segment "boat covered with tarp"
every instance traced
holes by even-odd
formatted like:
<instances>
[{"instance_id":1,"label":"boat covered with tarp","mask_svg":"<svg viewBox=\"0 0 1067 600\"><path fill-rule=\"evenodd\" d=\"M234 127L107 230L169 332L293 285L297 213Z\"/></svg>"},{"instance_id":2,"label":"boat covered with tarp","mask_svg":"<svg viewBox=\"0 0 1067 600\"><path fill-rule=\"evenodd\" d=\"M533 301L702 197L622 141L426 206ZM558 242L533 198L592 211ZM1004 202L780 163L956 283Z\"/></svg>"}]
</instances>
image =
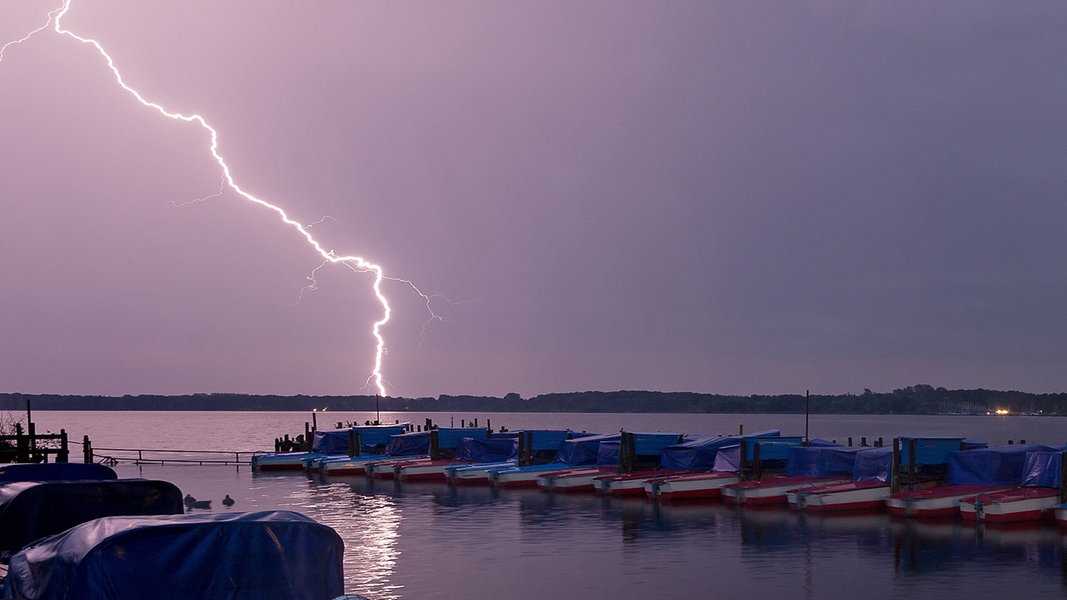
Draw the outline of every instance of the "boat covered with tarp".
<instances>
[{"instance_id":1,"label":"boat covered with tarp","mask_svg":"<svg viewBox=\"0 0 1067 600\"><path fill-rule=\"evenodd\" d=\"M1062 487L1061 468L1065 448L1058 448L1053 451L1032 451L1025 454L1022 475L1018 487L1006 490L979 494L962 498L959 502L960 514L964 520L994 523L1008 523L1031 522L1054 518L1056 509L1062 502Z\"/></svg>"},{"instance_id":2,"label":"boat covered with tarp","mask_svg":"<svg viewBox=\"0 0 1067 600\"><path fill-rule=\"evenodd\" d=\"M888 510L892 515L919 518L953 518L959 515L959 503L962 498L1006 490L1017 486L1022 478L1026 454L1033 451L1054 451L1052 447L1035 444L1009 444L1000 446L957 451L948 455L948 465L945 485L902 491L890 495L886 502Z\"/></svg>"},{"instance_id":3,"label":"boat covered with tarp","mask_svg":"<svg viewBox=\"0 0 1067 600\"><path fill-rule=\"evenodd\" d=\"M883 447L859 448L850 453L853 465L851 481L832 483L813 486L808 485L787 492L787 501L792 508L809 512L876 510L883 508L891 490L891 478L894 449ZM840 449L827 449L825 453L828 457L834 456ZM842 457L848 455L842 452Z\"/></svg>"},{"instance_id":4,"label":"boat covered with tarp","mask_svg":"<svg viewBox=\"0 0 1067 600\"><path fill-rule=\"evenodd\" d=\"M311 451L301 452L267 453L253 455L251 460L253 471L265 471L304 470L310 468L315 460L328 455L343 456L352 456L364 454L383 454L390 436L402 433L411 427L411 423L398 423L389 425L365 425L329 430L315 430L312 435Z\"/></svg>"},{"instance_id":5,"label":"boat covered with tarp","mask_svg":"<svg viewBox=\"0 0 1067 600\"><path fill-rule=\"evenodd\" d=\"M55 463L22 463L0 464L0 484L17 481L64 481L87 480L112 480L117 479L117 474L113 469L103 464L91 463L70 463L59 462Z\"/></svg>"},{"instance_id":6,"label":"boat covered with tarp","mask_svg":"<svg viewBox=\"0 0 1067 600\"><path fill-rule=\"evenodd\" d=\"M298 513L285 511L247 513L197 514L148 517L142 516L106 517L78 525L60 534L40 540L12 556L3 597L20 600L65 600L77 598L100 600L186 599L213 600L321 600L343 595L342 540L334 530Z\"/></svg>"},{"instance_id":7,"label":"boat covered with tarp","mask_svg":"<svg viewBox=\"0 0 1067 600\"><path fill-rule=\"evenodd\" d=\"M740 441L746 437L778 437L782 434L780 430L775 429L743 436L712 436L698 435L688 436L678 443L664 448L661 454L660 468L666 469L695 472L713 470L717 453L724 448L739 447Z\"/></svg>"},{"instance_id":8,"label":"boat covered with tarp","mask_svg":"<svg viewBox=\"0 0 1067 600\"><path fill-rule=\"evenodd\" d=\"M521 466L544 464L553 461L561 443L573 434L568 430L518 430L513 432L494 433L492 438L514 438L517 445L516 454L498 462L479 462L472 464L449 466L445 468L445 477L451 484L489 484L491 472Z\"/></svg>"},{"instance_id":9,"label":"boat covered with tarp","mask_svg":"<svg viewBox=\"0 0 1067 600\"><path fill-rule=\"evenodd\" d=\"M170 515L183 513L183 497L176 485L165 481L140 479L119 479L90 481L37 481L13 482L0 485L0 561L4 561L22 547L42 537L59 533L79 524L105 516L128 515Z\"/></svg>"},{"instance_id":10,"label":"boat covered with tarp","mask_svg":"<svg viewBox=\"0 0 1067 600\"><path fill-rule=\"evenodd\" d=\"M517 460L518 450L518 438L508 435L497 437L487 437L487 429L473 430L465 435L443 436L439 438L440 450L428 459L396 463L393 467L393 475L396 479L408 481L419 480L446 480L445 470L449 467L461 465L499 463L511 460ZM376 475L379 470L375 467Z\"/></svg>"},{"instance_id":11,"label":"boat covered with tarp","mask_svg":"<svg viewBox=\"0 0 1067 600\"><path fill-rule=\"evenodd\" d=\"M352 456L344 455L329 455L320 457L313 461L311 470L327 476L346 475L361 475L366 474L367 465L373 462L392 460L410 459L429 456L431 448L431 431L425 431L395 434L390 436L386 445L384 454L363 454Z\"/></svg>"},{"instance_id":12,"label":"boat covered with tarp","mask_svg":"<svg viewBox=\"0 0 1067 600\"><path fill-rule=\"evenodd\" d=\"M621 439L621 433L613 434L595 434L571 432L569 437L560 442L554 460L544 463L495 470L490 473L490 481L493 486L502 487L524 487L537 486L539 478L543 475L562 471L596 466L601 442L608 441L617 441Z\"/></svg>"},{"instance_id":13,"label":"boat covered with tarp","mask_svg":"<svg viewBox=\"0 0 1067 600\"><path fill-rule=\"evenodd\" d=\"M841 453L842 445L830 443L826 444L805 445L801 437L781 437L743 441L739 448L721 452L716 457L716 470L723 471L736 470L741 476L741 481L722 487L721 496L728 501L748 505L787 504L789 492L800 488L850 481L854 467L855 453ZM773 474L766 477L762 475L769 469Z\"/></svg>"},{"instance_id":14,"label":"boat covered with tarp","mask_svg":"<svg viewBox=\"0 0 1067 600\"><path fill-rule=\"evenodd\" d=\"M610 494L612 484L624 485L635 484L637 490L641 490L641 480L615 479L615 476L654 469L660 464L662 453L665 449L679 443L683 438L683 434L666 432L622 432L617 439L602 440L598 445L595 466L588 468L545 474L538 478L538 485L549 490L563 492L599 490L603 493Z\"/></svg>"}]
</instances>

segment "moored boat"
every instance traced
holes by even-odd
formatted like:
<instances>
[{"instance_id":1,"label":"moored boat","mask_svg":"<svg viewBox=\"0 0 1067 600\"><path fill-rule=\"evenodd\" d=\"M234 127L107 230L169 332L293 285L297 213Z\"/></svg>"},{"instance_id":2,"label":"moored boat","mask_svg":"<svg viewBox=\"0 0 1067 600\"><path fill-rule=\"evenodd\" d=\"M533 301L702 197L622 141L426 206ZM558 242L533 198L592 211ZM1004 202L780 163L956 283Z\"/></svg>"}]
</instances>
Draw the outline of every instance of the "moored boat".
<instances>
[{"instance_id":1,"label":"moored boat","mask_svg":"<svg viewBox=\"0 0 1067 600\"><path fill-rule=\"evenodd\" d=\"M594 489L604 495L611 496L639 496L645 494L645 483L651 479L665 478L674 475L681 475L681 471L666 469L653 469L621 474L615 473L599 476L594 479Z\"/></svg>"},{"instance_id":2,"label":"moored boat","mask_svg":"<svg viewBox=\"0 0 1067 600\"><path fill-rule=\"evenodd\" d=\"M643 490L648 498L662 501L699 500L714 500L720 498L723 487L740 482L737 471L709 471L700 473L690 473L651 478L643 482Z\"/></svg>"},{"instance_id":3,"label":"moored boat","mask_svg":"<svg viewBox=\"0 0 1067 600\"><path fill-rule=\"evenodd\" d=\"M1033 451L1050 451L1052 447L1037 445L1012 444L997 447L963 450L951 453L948 457L948 469L945 485L907 490L891 494L886 502L888 512L893 516L928 519L952 519L960 516L960 500L964 498L1008 490L1017 486L1022 477L1026 453Z\"/></svg>"},{"instance_id":4,"label":"moored boat","mask_svg":"<svg viewBox=\"0 0 1067 600\"><path fill-rule=\"evenodd\" d=\"M724 499L734 503L752 506L772 505L776 504L783 505L787 503L789 493L832 483L843 483L849 481L844 478L828 478L805 475L788 476L784 475L755 480L748 480L729 485L723 487L721 494Z\"/></svg>"},{"instance_id":5,"label":"moored boat","mask_svg":"<svg viewBox=\"0 0 1067 600\"><path fill-rule=\"evenodd\" d=\"M879 510L884 507L886 499L892 491L890 479L893 462L893 450L889 448L863 448L854 453L853 477L851 481L813 486L806 486L787 492L787 501L790 507L800 511L813 512L832 512L870 510Z\"/></svg>"},{"instance_id":6,"label":"moored boat","mask_svg":"<svg viewBox=\"0 0 1067 600\"><path fill-rule=\"evenodd\" d=\"M992 523L1011 523L1032 522L1055 518L1055 509L1063 502L1062 493L1061 467L1063 451L1035 451L1026 453L1022 480L1017 488L962 498L959 503L961 517L965 520Z\"/></svg>"},{"instance_id":7,"label":"moored boat","mask_svg":"<svg viewBox=\"0 0 1067 600\"><path fill-rule=\"evenodd\" d=\"M355 456L363 454L383 453L389 437L401 433L410 428L410 423L399 423L391 425L369 425L330 430L315 430L312 435L312 444L310 450L299 452L289 452L254 454L250 460L253 471L263 472L270 471L309 471L314 469L320 459L327 456Z\"/></svg>"},{"instance_id":8,"label":"moored boat","mask_svg":"<svg viewBox=\"0 0 1067 600\"><path fill-rule=\"evenodd\" d=\"M96 600L136 600L159 597L215 600L320 600L343 595L344 581L342 559L344 547L340 536L332 529L296 512L277 512L106 517L80 524L62 533L36 541L13 556L4 586L4 597L20 600L39 600L57 598L92 598Z\"/></svg>"},{"instance_id":9,"label":"moored boat","mask_svg":"<svg viewBox=\"0 0 1067 600\"><path fill-rule=\"evenodd\" d=\"M585 467L595 466L601 442L621 439L621 434L592 434L571 432L567 438L559 442L555 460L546 463L529 465L491 471L489 474L491 486L515 488L522 487L536 487L540 476L549 473Z\"/></svg>"},{"instance_id":10,"label":"moored boat","mask_svg":"<svg viewBox=\"0 0 1067 600\"><path fill-rule=\"evenodd\" d=\"M139 479L115 479L111 480L50 481L33 481L11 482L0 485L0 561L5 562L10 555L39 538L60 533L76 525L102 517L125 515L168 515L184 513L183 496L176 486L166 481Z\"/></svg>"},{"instance_id":11,"label":"moored boat","mask_svg":"<svg viewBox=\"0 0 1067 600\"><path fill-rule=\"evenodd\" d=\"M450 467L483 463L499 463L514 459L517 454L517 441L514 437L492 438L486 439L482 437L464 437L456 439L449 458L432 458L428 460L401 462L394 465L394 478L403 481L446 481L445 471Z\"/></svg>"}]
</instances>

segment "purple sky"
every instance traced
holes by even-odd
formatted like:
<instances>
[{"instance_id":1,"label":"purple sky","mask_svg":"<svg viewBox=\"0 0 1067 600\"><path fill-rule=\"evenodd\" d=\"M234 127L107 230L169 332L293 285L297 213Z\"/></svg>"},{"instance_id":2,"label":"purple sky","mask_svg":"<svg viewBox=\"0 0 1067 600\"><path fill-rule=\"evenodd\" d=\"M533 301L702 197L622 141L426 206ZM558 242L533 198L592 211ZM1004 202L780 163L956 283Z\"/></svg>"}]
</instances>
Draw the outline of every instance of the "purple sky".
<instances>
[{"instance_id":1,"label":"purple sky","mask_svg":"<svg viewBox=\"0 0 1067 600\"><path fill-rule=\"evenodd\" d=\"M918 383L947 387L1067 392L1067 5L1062 0L911 2L628 2L617 0L514 2L318 2L93 0L74 4L62 25L104 45L131 86L172 111L201 114L219 132L220 149L240 187L287 210L310 229L328 250L365 257L437 296L431 305L443 319L430 322L423 299L402 282L382 285L393 306L383 370L390 395L485 394L631 389L747 394L881 392ZM23 44L7 46L0 64L0 278L0 392L110 394L221 392L308 394L367 394L375 346L369 328L381 315L368 276L334 265L318 271L318 290L300 294L321 258L273 213L221 187L205 130L144 108L115 81L93 48L47 29ZM6 0L0 8L0 45L40 27L58 1Z\"/></svg>"}]
</instances>

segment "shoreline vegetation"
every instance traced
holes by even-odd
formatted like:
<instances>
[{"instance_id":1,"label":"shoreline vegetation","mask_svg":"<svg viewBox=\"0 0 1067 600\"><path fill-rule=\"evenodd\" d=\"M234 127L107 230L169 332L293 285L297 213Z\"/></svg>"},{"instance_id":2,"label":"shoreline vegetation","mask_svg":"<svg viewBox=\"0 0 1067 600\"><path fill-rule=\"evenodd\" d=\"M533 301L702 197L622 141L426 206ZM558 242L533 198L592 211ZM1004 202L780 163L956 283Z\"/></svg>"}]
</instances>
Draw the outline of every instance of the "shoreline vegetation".
<instances>
[{"instance_id":1,"label":"shoreline vegetation","mask_svg":"<svg viewBox=\"0 0 1067 600\"><path fill-rule=\"evenodd\" d=\"M511 392L502 397L455 395L413 398L354 395L349 396L263 395L228 393L208 393L185 395L135 395L113 396L0 393L0 411L40 410L143 411L300 411L326 410L340 412L468 412L693 413L761 413L780 414L805 413L810 403L810 412L818 414L983 414L1067 416L1067 393L1036 394L1016 391L974 390L953 390L921 384L886 392L873 392L867 388L862 394L822 395L789 394L740 396L685 392L630 391L594 391L545 394L527 398Z\"/></svg>"}]
</instances>

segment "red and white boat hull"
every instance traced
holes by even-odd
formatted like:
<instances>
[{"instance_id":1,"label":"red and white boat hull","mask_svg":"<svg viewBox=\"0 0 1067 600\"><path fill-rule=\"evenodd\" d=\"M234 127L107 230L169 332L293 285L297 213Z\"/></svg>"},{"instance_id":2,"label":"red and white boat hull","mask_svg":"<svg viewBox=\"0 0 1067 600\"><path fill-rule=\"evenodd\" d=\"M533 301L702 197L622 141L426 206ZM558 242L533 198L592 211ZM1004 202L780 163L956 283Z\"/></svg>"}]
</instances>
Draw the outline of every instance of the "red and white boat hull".
<instances>
[{"instance_id":1,"label":"red and white boat hull","mask_svg":"<svg viewBox=\"0 0 1067 600\"><path fill-rule=\"evenodd\" d=\"M654 477L661 477L669 475L662 469L620 474L614 474L598 476L594 481L595 490L604 495L617 496L639 496L645 494L644 485L647 480Z\"/></svg>"},{"instance_id":2,"label":"red and white boat hull","mask_svg":"<svg viewBox=\"0 0 1067 600\"><path fill-rule=\"evenodd\" d=\"M878 481L858 481L838 484L802 488L789 491L787 497L790 507L800 511L812 513L842 511L870 511L883 509L886 499L890 494L890 484Z\"/></svg>"},{"instance_id":3,"label":"red and white boat hull","mask_svg":"<svg viewBox=\"0 0 1067 600\"><path fill-rule=\"evenodd\" d=\"M673 501L714 500L720 498L724 487L738 483L740 479L735 472L722 471L688 474L654 478L644 481L643 490L649 498L662 501Z\"/></svg>"},{"instance_id":4,"label":"red and white boat hull","mask_svg":"<svg viewBox=\"0 0 1067 600\"><path fill-rule=\"evenodd\" d=\"M887 511L892 515L901 517L925 519L955 519L960 513L960 499L981 494L1003 491L1010 488L999 486L995 487L974 485L948 485L938 487L914 490L892 494L886 500Z\"/></svg>"},{"instance_id":5,"label":"red and white boat hull","mask_svg":"<svg viewBox=\"0 0 1067 600\"><path fill-rule=\"evenodd\" d=\"M788 476L759 480L745 481L723 487L722 494L725 499L739 504L750 505L762 505L787 504L789 490L846 482L849 480L817 478L806 476Z\"/></svg>"},{"instance_id":6,"label":"red and white boat hull","mask_svg":"<svg viewBox=\"0 0 1067 600\"><path fill-rule=\"evenodd\" d=\"M429 460L424 461L405 463L399 463L394 466L394 475L396 479L403 481L446 481L445 468L459 464L470 464L448 460Z\"/></svg>"},{"instance_id":7,"label":"red and white boat hull","mask_svg":"<svg viewBox=\"0 0 1067 600\"><path fill-rule=\"evenodd\" d=\"M612 472L601 468L588 468L543 474L537 480L538 486L548 491L567 493L574 492L594 492L594 481L596 477Z\"/></svg>"},{"instance_id":8,"label":"red and white boat hull","mask_svg":"<svg viewBox=\"0 0 1067 600\"><path fill-rule=\"evenodd\" d=\"M1061 505L1059 489L1040 487L1022 487L1009 490L967 497L960 500L959 504L961 517L965 520L993 523L1007 523L1030 522L1053 518L1055 509Z\"/></svg>"}]
</instances>

